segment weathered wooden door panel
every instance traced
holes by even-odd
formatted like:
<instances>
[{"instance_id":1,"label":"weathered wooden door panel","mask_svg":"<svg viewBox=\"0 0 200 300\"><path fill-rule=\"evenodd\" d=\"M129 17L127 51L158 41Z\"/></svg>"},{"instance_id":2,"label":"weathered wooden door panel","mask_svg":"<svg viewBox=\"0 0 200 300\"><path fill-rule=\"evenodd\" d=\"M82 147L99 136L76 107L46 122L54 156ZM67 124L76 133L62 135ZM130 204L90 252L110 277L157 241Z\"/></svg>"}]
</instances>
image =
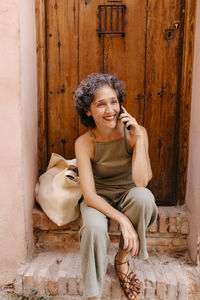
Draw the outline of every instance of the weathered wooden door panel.
<instances>
[{"instance_id":1,"label":"weathered wooden door panel","mask_svg":"<svg viewBox=\"0 0 200 300\"><path fill-rule=\"evenodd\" d=\"M78 82L94 72L116 73L126 84L126 96L125 105L128 111L142 124L147 128L150 142L150 154L154 177L149 185L154 193L158 204L174 204L175 200L177 169L177 139L179 132L179 116L182 43L184 0L166 0L162 1L154 0L149 1L143 0L126 0L118 2L114 2L107 0L92 1L78 0L69 1L58 0L46 1L46 36L47 58L47 120L48 124L47 137L48 160L52 152L58 153L68 158L74 158L74 140L86 130L79 122L73 107L72 98L72 92L76 89ZM116 5L125 5L124 20L124 34L103 34L103 31L117 31L122 23L122 14L120 14ZM99 5L104 11L104 5L107 5L107 14L100 14Z\"/></svg>"},{"instance_id":2,"label":"weathered wooden door panel","mask_svg":"<svg viewBox=\"0 0 200 300\"><path fill-rule=\"evenodd\" d=\"M47 116L48 128L47 136L48 157L53 151L67 157L74 157L74 142L78 135L78 118L74 110L72 100L72 93L78 83L78 4L79 6L78 0L70 1L57 0L55 1L46 1L46 18L47 30L46 34L47 46Z\"/></svg>"},{"instance_id":3,"label":"weathered wooden door panel","mask_svg":"<svg viewBox=\"0 0 200 300\"><path fill-rule=\"evenodd\" d=\"M169 1L162 1L152 0L148 2L147 42L146 79L146 90L144 120L144 125L148 131L150 143L150 156L154 176L150 186L157 197L164 204L175 203L176 180L177 170L177 154L178 146L180 91L181 65L182 55L182 43L183 23L182 17L184 6L184 0L180 1L171 0Z\"/></svg>"},{"instance_id":4,"label":"weathered wooden door panel","mask_svg":"<svg viewBox=\"0 0 200 300\"><path fill-rule=\"evenodd\" d=\"M99 1L92 1L88 4L84 1L79 1L79 71L78 69L79 77L79 81L83 80L88 74L95 73L103 72L103 40L99 38L97 33L98 25L98 5L104 5L104 0ZM79 135L86 131L86 129L83 125L79 124Z\"/></svg>"},{"instance_id":5,"label":"weathered wooden door panel","mask_svg":"<svg viewBox=\"0 0 200 300\"><path fill-rule=\"evenodd\" d=\"M104 35L104 72L114 74L112 73L117 73L121 79L126 83L126 94L125 105L128 111L137 119L140 124L143 124L144 100L145 59L145 43L146 21L146 0L138 0L132 1L128 0L124 0L123 3L126 7L124 15L124 30L125 36L110 34Z\"/></svg>"},{"instance_id":6,"label":"weathered wooden door panel","mask_svg":"<svg viewBox=\"0 0 200 300\"><path fill-rule=\"evenodd\" d=\"M126 0L122 2L126 7L124 15L124 28L125 36L118 34L105 34L99 35L98 31L101 22L102 31L107 30L120 31L120 26L122 22L121 18L120 9L121 3L112 5L109 1L91 1L88 5L84 1L80 1L79 14L79 80L84 79L89 73L96 72L115 73L119 75L120 79L126 83L126 108L137 118L140 123L143 123L143 115L144 97L137 101L137 95L144 95L145 58L145 38L146 16L146 0L134 1ZM80 134L86 129L80 125ZM100 17L100 6L102 6L102 13ZM104 12L105 8L107 12Z\"/></svg>"}]
</instances>

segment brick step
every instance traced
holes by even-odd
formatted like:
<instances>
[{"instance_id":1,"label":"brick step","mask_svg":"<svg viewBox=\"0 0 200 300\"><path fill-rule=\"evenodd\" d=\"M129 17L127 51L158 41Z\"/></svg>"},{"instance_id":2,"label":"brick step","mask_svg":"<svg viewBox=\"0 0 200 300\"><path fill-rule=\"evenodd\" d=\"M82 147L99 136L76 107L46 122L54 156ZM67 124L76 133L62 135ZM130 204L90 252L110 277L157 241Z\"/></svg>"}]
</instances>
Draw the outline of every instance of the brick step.
<instances>
[{"instance_id":1,"label":"brick step","mask_svg":"<svg viewBox=\"0 0 200 300\"><path fill-rule=\"evenodd\" d=\"M79 251L70 251L68 252L41 252L30 262L20 266L14 286L17 296L21 295L25 293L29 294L32 289L37 290L37 296L29 299L39 299L39 297L50 295L56 300L70 300L81 300L83 287L81 275L81 265ZM170 255L152 255L148 260L130 259L130 265L139 278L142 283L142 295L141 300L191 300L196 300L200 299L200 269L192 265L186 252L180 256ZM113 264L115 251L113 249L109 251L109 261L103 291L103 295L102 299L111 300L124 300L126 299L120 288L119 282Z\"/></svg>"},{"instance_id":2,"label":"brick step","mask_svg":"<svg viewBox=\"0 0 200 300\"><path fill-rule=\"evenodd\" d=\"M155 252L164 253L178 253L187 249L187 236L189 232L189 215L185 206L179 206L177 207L159 207L159 215L156 223L153 224L147 231L147 239L148 251L151 253ZM81 226L81 218L66 225L59 227L46 216L39 206L35 206L33 210L33 221L34 233L36 249L40 251L41 249L46 250L51 250L58 249L67 250L72 244L77 248L79 248L78 237L78 232ZM113 243L118 243L120 234L119 224L111 220L109 226L109 232L110 238Z\"/></svg>"}]
</instances>

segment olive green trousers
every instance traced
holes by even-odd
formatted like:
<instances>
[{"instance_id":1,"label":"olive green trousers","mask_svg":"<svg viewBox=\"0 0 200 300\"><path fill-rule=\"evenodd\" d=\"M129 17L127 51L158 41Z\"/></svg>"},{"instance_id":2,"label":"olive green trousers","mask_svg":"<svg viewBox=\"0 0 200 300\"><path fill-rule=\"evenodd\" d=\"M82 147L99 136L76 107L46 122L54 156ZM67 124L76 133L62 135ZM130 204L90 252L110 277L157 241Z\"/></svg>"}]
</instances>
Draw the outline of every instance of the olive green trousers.
<instances>
[{"instance_id":1,"label":"olive green trousers","mask_svg":"<svg viewBox=\"0 0 200 300\"><path fill-rule=\"evenodd\" d=\"M80 230L79 234L80 240L80 249L82 266L83 284L84 285L83 292L83 298L85 299L93 297L100 298L102 293L103 284L107 266L107 257L109 246L108 223L108 218L103 214L97 210L86 205L84 201L82 201L80 207L83 221L83 225ZM158 211L153 194L149 189L142 187L134 187L120 195L120 200L113 202L109 201L108 195L104 196L105 199L116 208L129 218L138 234L140 246L138 258L148 259L148 254L146 244L146 228L152 224L156 220ZM121 234L119 247L123 249L123 237ZM119 195L119 190L115 196L112 191L112 198L117 199Z\"/></svg>"}]
</instances>

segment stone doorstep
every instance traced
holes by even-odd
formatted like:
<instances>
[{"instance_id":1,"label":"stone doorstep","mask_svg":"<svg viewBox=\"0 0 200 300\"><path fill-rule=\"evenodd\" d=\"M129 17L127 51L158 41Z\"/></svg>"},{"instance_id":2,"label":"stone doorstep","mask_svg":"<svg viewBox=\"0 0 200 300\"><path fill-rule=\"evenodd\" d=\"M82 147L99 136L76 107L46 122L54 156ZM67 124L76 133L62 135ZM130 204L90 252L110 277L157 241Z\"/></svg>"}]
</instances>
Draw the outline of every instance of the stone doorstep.
<instances>
[{"instance_id":1,"label":"stone doorstep","mask_svg":"<svg viewBox=\"0 0 200 300\"><path fill-rule=\"evenodd\" d=\"M187 248L187 235L189 231L189 215L184 205L177 207L159 207L159 215L157 220L147 231L147 240L148 250L151 252L170 253L174 253L186 250ZM35 241L37 249L44 249L48 250L52 249L67 249L72 244L76 244L78 248L78 232L81 226L81 219L80 217L76 220L68 224L59 227L46 216L39 206L33 208L33 222ZM120 232L118 223L111 220L109 226L109 233L111 241L118 244L119 240Z\"/></svg>"},{"instance_id":2,"label":"stone doorstep","mask_svg":"<svg viewBox=\"0 0 200 300\"><path fill-rule=\"evenodd\" d=\"M162 206L158 207L159 215L157 221L146 231L152 233L156 232L163 233L174 233L189 234L189 214L187 210L185 205L182 206ZM33 228L41 230L65 230L78 231L82 225L80 217L76 220L68 224L58 227L54 222L49 219L37 204L33 209ZM109 226L109 232L113 234L115 233L119 233L119 225L115 221L111 220Z\"/></svg>"},{"instance_id":3,"label":"stone doorstep","mask_svg":"<svg viewBox=\"0 0 200 300\"><path fill-rule=\"evenodd\" d=\"M32 261L20 266L15 283L15 292L19 295L30 292L31 289L36 289L39 295L51 294L54 300L81 299L83 289L83 285L81 275L81 265L79 252L75 250L67 253L49 252L42 252L36 255ZM141 300L200 300L200 267L192 266L186 253L177 257L173 256L159 255L150 256L148 260L130 259L130 265L141 281L143 287ZM113 266L114 260L114 249L109 251L109 261L103 291L103 299L108 300L125 300L126 298L121 290L118 279Z\"/></svg>"}]
</instances>

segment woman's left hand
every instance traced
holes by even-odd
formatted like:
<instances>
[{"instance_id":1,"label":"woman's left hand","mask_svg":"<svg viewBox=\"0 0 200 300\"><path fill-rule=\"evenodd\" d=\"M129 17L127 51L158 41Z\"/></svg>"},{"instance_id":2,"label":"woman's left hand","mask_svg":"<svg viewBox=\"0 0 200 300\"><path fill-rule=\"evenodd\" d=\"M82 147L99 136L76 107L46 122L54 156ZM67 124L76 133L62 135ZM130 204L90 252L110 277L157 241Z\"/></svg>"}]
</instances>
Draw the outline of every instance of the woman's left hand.
<instances>
[{"instance_id":1,"label":"woman's left hand","mask_svg":"<svg viewBox=\"0 0 200 300\"><path fill-rule=\"evenodd\" d=\"M128 126L130 126L130 130L129 131L131 135L132 136L139 137L143 137L143 131L141 127L137 122L135 118L130 115L122 105L122 107L123 113L120 114L119 119L121 122L125 123L126 128L128 128Z\"/></svg>"}]
</instances>

